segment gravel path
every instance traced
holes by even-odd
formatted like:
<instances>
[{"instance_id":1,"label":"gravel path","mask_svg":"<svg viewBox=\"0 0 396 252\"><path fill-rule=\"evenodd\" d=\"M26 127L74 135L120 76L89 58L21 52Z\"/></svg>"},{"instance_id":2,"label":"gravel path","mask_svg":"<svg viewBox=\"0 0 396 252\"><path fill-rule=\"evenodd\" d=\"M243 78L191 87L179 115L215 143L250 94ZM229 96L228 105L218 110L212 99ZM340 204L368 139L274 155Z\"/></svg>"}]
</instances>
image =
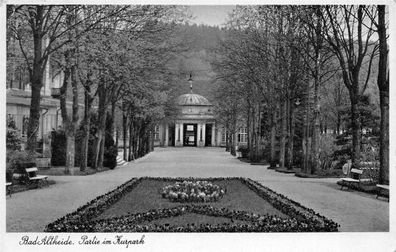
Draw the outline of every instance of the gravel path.
<instances>
[{"instance_id":1,"label":"gravel path","mask_svg":"<svg viewBox=\"0 0 396 252\"><path fill-rule=\"evenodd\" d=\"M278 173L263 166L252 165L241 162L220 148L157 148L154 152L140 159L118 168L89 176L50 176L57 184L35 190L32 190L14 194L6 199L7 232L42 232L45 225L70 212L94 198L111 190L133 177L148 176L163 177L248 177L258 181L264 185L298 202L335 221L341 225L340 231L366 232L383 231L389 231L389 204L386 200L375 199L376 196L354 191L341 191L336 184L337 179L314 179L298 178L291 174Z\"/></svg>"}]
</instances>

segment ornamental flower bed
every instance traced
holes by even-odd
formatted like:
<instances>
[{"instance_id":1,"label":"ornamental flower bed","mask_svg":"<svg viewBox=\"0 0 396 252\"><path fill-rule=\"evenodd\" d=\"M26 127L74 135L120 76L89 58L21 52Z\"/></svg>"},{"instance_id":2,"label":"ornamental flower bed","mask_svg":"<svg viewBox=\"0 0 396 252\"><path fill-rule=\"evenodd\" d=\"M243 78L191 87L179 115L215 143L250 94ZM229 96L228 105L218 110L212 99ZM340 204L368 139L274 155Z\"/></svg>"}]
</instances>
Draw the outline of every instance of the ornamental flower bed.
<instances>
[{"instance_id":1,"label":"ornamental flower bed","mask_svg":"<svg viewBox=\"0 0 396 252\"><path fill-rule=\"evenodd\" d=\"M297 202L293 201L250 179L242 178L210 178L204 180L209 184L222 181L226 185L232 181L239 181L264 200L280 211L283 217L270 214L258 214L253 212L231 209L223 207L216 207L217 202L198 203L192 202L174 203L178 206L165 208L160 207L144 212L124 214L120 216L104 218L96 218L129 193L133 193L133 189L146 179L164 182L179 182L179 184L190 183L201 184L203 179L185 178L134 178L108 193L98 197L75 211L47 225L45 232L331 232L338 231L338 224L316 213L311 209L305 207ZM181 218L189 214L194 214L202 217L207 216L226 218L230 222L218 223L195 224L188 222L178 225L172 224L172 218ZM170 221L169 223L157 224L156 220ZM227 195L232 192L227 191Z\"/></svg>"},{"instance_id":2,"label":"ornamental flower bed","mask_svg":"<svg viewBox=\"0 0 396 252\"><path fill-rule=\"evenodd\" d=\"M226 190L219 186L211 183L207 181L188 181L184 180L183 182L176 182L175 184L166 186L163 188L161 193L162 197L174 202L212 202L217 201L224 196Z\"/></svg>"}]
</instances>

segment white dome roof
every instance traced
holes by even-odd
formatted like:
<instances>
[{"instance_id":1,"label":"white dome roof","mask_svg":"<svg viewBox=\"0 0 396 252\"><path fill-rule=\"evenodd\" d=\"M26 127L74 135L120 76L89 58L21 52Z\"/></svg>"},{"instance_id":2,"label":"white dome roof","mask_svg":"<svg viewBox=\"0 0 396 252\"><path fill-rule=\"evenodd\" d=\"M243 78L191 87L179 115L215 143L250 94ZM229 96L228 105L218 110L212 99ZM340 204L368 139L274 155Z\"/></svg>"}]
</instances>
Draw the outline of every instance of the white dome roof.
<instances>
[{"instance_id":1,"label":"white dome roof","mask_svg":"<svg viewBox=\"0 0 396 252\"><path fill-rule=\"evenodd\" d=\"M184 94L178 97L177 102L178 105L193 105L204 106L208 106L212 105L206 98L200 95L191 93L187 93L189 94Z\"/></svg>"}]
</instances>

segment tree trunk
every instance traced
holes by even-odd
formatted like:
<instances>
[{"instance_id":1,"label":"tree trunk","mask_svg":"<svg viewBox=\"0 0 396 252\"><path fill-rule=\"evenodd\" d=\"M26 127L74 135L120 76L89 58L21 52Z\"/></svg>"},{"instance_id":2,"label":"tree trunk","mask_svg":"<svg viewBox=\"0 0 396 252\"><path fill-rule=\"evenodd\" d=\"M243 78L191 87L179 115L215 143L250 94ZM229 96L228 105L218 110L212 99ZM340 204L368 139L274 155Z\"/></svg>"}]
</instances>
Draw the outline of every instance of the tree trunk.
<instances>
[{"instance_id":1,"label":"tree trunk","mask_svg":"<svg viewBox=\"0 0 396 252\"><path fill-rule=\"evenodd\" d=\"M237 115L235 106L233 110L232 121L232 131L233 137L232 142L231 153L234 157L236 155L237 137L236 138L237 128Z\"/></svg>"},{"instance_id":2,"label":"tree trunk","mask_svg":"<svg viewBox=\"0 0 396 252\"><path fill-rule=\"evenodd\" d=\"M27 150L34 152L36 151L37 143L37 136L39 128L40 116L40 105L41 95L40 93L42 85L42 74L38 74L33 78L32 87L31 85L32 91L30 110L30 114L27 135Z\"/></svg>"},{"instance_id":3,"label":"tree trunk","mask_svg":"<svg viewBox=\"0 0 396 252\"><path fill-rule=\"evenodd\" d=\"M380 107L381 111L380 134L380 169L379 184L389 184L389 92L385 91L380 91Z\"/></svg>"},{"instance_id":4,"label":"tree trunk","mask_svg":"<svg viewBox=\"0 0 396 252\"><path fill-rule=\"evenodd\" d=\"M293 168L293 162L294 142L294 134L295 130L294 125L294 107L293 102L289 100L289 121L288 146L287 157L288 155L287 162L287 168L288 170L292 170Z\"/></svg>"},{"instance_id":5,"label":"tree trunk","mask_svg":"<svg viewBox=\"0 0 396 252\"><path fill-rule=\"evenodd\" d=\"M282 101L281 108L281 130L280 149L279 164L280 168L284 168L285 166L285 157L286 145L287 125L287 109L286 100L284 101Z\"/></svg>"},{"instance_id":6,"label":"tree trunk","mask_svg":"<svg viewBox=\"0 0 396 252\"><path fill-rule=\"evenodd\" d=\"M75 159L75 135L71 132L73 131L68 131L68 133L66 135L66 166L64 172L65 174L69 174L70 172L70 168L72 168L74 167Z\"/></svg>"},{"instance_id":7,"label":"tree trunk","mask_svg":"<svg viewBox=\"0 0 396 252\"><path fill-rule=\"evenodd\" d=\"M144 141L145 137L144 132L144 128L145 128L144 124L143 124L139 132L138 137L139 140L138 145L139 146L138 149L138 156L139 158L143 156L144 156L144 150L145 146Z\"/></svg>"},{"instance_id":8,"label":"tree trunk","mask_svg":"<svg viewBox=\"0 0 396 252\"><path fill-rule=\"evenodd\" d=\"M61 94L62 94L61 98L61 102L62 118L64 126L66 139L66 159L65 174L68 174L70 172L70 168L74 168L75 164L75 138L79 116L78 113L79 108L78 101L78 90L76 76L76 70L75 66L71 66L70 69L65 71L65 77L62 88ZM66 104L67 96L68 82L70 77L70 82L72 86L72 119L68 114ZM69 53L67 56L68 57L72 56ZM66 61L69 62L70 58Z\"/></svg>"},{"instance_id":9,"label":"tree trunk","mask_svg":"<svg viewBox=\"0 0 396 252\"><path fill-rule=\"evenodd\" d=\"M154 151L154 129L151 130L150 138L151 136L151 142L150 140L151 144L150 152Z\"/></svg>"},{"instance_id":10,"label":"tree trunk","mask_svg":"<svg viewBox=\"0 0 396 252\"><path fill-rule=\"evenodd\" d=\"M134 127L132 119L129 124L129 144L127 160L130 161L134 160L134 131L133 129Z\"/></svg>"},{"instance_id":11,"label":"tree trunk","mask_svg":"<svg viewBox=\"0 0 396 252\"><path fill-rule=\"evenodd\" d=\"M247 145L248 151L247 150L248 154L252 148L252 138L251 121L251 110L250 103L248 103L247 114Z\"/></svg>"},{"instance_id":12,"label":"tree trunk","mask_svg":"<svg viewBox=\"0 0 396 252\"><path fill-rule=\"evenodd\" d=\"M40 111L41 89L43 85L43 75L47 59L48 58L43 58L43 35L42 30L43 26L41 22L39 22L43 20L44 12L44 6L37 5L36 8L36 14L37 26L32 27L33 33L33 63L32 70L29 75L31 86L32 91L31 95L31 99L29 121L27 132L27 150L34 152L36 151L37 143L37 135L39 127Z\"/></svg>"},{"instance_id":13,"label":"tree trunk","mask_svg":"<svg viewBox=\"0 0 396 252\"><path fill-rule=\"evenodd\" d=\"M308 122L307 115L304 119L303 131L302 148L303 161L302 166L302 172L304 173L308 173L308 151L307 153L308 147L308 133L307 126Z\"/></svg>"},{"instance_id":14,"label":"tree trunk","mask_svg":"<svg viewBox=\"0 0 396 252\"><path fill-rule=\"evenodd\" d=\"M123 115L122 120L123 138L123 159L126 161L130 160L128 159L127 136L128 132L127 117L127 113L126 115L124 104L123 105Z\"/></svg>"},{"instance_id":15,"label":"tree trunk","mask_svg":"<svg viewBox=\"0 0 396 252\"><path fill-rule=\"evenodd\" d=\"M116 102L112 102L111 107L111 118L110 133L111 138L114 140L115 128L115 116L116 106Z\"/></svg>"},{"instance_id":16,"label":"tree trunk","mask_svg":"<svg viewBox=\"0 0 396 252\"><path fill-rule=\"evenodd\" d=\"M360 122L359 113L357 110L357 108L359 100L359 94L358 96L357 88L353 88L353 90L350 90L351 110L352 135L352 161L353 167L358 167L360 160L360 137L361 139L360 131L361 125L360 127Z\"/></svg>"},{"instance_id":17,"label":"tree trunk","mask_svg":"<svg viewBox=\"0 0 396 252\"><path fill-rule=\"evenodd\" d=\"M104 152L101 151L102 144L102 141L104 141L105 130L106 126L106 98L107 100L104 81L102 78L100 81L98 93L99 97L98 119L97 131L96 133L94 147L93 165L92 165L94 169L97 169L98 167L102 167L103 163L99 162L104 160L103 159L100 154Z\"/></svg>"},{"instance_id":18,"label":"tree trunk","mask_svg":"<svg viewBox=\"0 0 396 252\"><path fill-rule=\"evenodd\" d=\"M260 153L260 146L261 134L260 127L261 129L260 117L261 119L260 113L261 115L260 105L261 104L257 103L254 116L255 116L255 125L254 129L255 133L255 141L254 152L254 156L253 161L255 162L259 162L261 158Z\"/></svg>"},{"instance_id":19,"label":"tree trunk","mask_svg":"<svg viewBox=\"0 0 396 252\"><path fill-rule=\"evenodd\" d=\"M85 92L85 115L83 127L84 134L83 139L82 145L81 156L80 171L85 171L87 167L88 163L88 159L89 141L90 134L91 116L91 112L92 104L94 99L91 97L90 92L90 88L87 84Z\"/></svg>"},{"instance_id":20,"label":"tree trunk","mask_svg":"<svg viewBox=\"0 0 396 252\"><path fill-rule=\"evenodd\" d=\"M100 144L100 148L98 160L98 166L99 168L103 168L104 159L105 145L106 136L105 131L102 134L102 138Z\"/></svg>"},{"instance_id":21,"label":"tree trunk","mask_svg":"<svg viewBox=\"0 0 396 252\"><path fill-rule=\"evenodd\" d=\"M132 149L132 153L133 157L132 158L134 159L138 158L139 142L139 135L140 127L139 125L135 125L132 129L133 129L132 140L133 145Z\"/></svg>"},{"instance_id":22,"label":"tree trunk","mask_svg":"<svg viewBox=\"0 0 396 252\"><path fill-rule=\"evenodd\" d=\"M229 128L226 133L226 139L227 143L226 146L226 150L230 152L231 154L232 139L231 131Z\"/></svg>"},{"instance_id":23,"label":"tree trunk","mask_svg":"<svg viewBox=\"0 0 396 252\"><path fill-rule=\"evenodd\" d=\"M378 5L378 24L379 46L379 62L377 83L380 93L380 108L381 112L380 133L380 148L379 152L380 160L380 165L379 184L389 184L389 118L389 82L387 70L388 60L388 53L386 33L385 10L385 5Z\"/></svg>"},{"instance_id":24,"label":"tree trunk","mask_svg":"<svg viewBox=\"0 0 396 252\"><path fill-rule=\"evenodd\" d=\"M313 107L314 105L313 122L312 141L312 145L310 149L311 151L311 156L309 157L310 163L309 165L311 166L310 170L311 174L317 173L315 172L320 169L319 164L319 142L320 132L319 111L319 99L318 95L319 89L319 82L318 77L315 77L314 84L314 100Z\"/></svg>"},{"instance_id":25,"label":"tree trunk","mask_svg":"<svg viewBox=\"0 0 396 252\"><path fill-rule=\"evenodd\" d=\"M116 138L115 145L115 146L118 151L119 143L119 131L117 128L115 131L115 140Z\"/></svg>"},{"instance_id":26,"label":"tree trunk","mask_svg":"<svg viewBox=\"0 0 396 252\"><path fill-rule=\"evenodd\" d=\"M276 129L277 121L275 109L273 112L272 110L271 123L271 144L270 142L271 149L270 164L270 168L275 168L277 163L276 160Z\"/></svg>"}]
</instances>

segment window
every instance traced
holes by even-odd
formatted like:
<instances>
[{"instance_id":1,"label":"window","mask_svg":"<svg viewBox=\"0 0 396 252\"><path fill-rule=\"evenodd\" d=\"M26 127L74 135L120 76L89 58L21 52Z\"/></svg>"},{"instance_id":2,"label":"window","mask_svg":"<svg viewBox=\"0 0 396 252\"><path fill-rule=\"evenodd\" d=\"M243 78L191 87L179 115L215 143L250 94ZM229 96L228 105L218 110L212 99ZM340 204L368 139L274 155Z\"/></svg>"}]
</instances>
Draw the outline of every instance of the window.
<instances>
[{"instance_id":1,"label":"window","mask_svg":"<svg viewBox=\"0 0 396 252\"><path fill-rule=\"evenodd\" d=\"M159 125L156 125L154 131L154 140L159 140Z\"/></svg>"},{"instance_id":2,"label":"window","mask_svg":"<svg viewBox=\"0 0 396 252\"><path fill-rule=\"evenodd\" d=\"M242 129L241 127L238 135L238 141L242 143L246 143L247 141L247 131L246 127L242 127Z\"/></svg>"},{"instance_id":3,"label":"window","mask_svg":"<svg viewBox=\"0 0 396 252\"><path fill-rule=\"evenodd\" d=\"M226 142L226 129L224 128L222 128L221 136L221 140L222 142Z\"/></svg>"}]
</instances>

